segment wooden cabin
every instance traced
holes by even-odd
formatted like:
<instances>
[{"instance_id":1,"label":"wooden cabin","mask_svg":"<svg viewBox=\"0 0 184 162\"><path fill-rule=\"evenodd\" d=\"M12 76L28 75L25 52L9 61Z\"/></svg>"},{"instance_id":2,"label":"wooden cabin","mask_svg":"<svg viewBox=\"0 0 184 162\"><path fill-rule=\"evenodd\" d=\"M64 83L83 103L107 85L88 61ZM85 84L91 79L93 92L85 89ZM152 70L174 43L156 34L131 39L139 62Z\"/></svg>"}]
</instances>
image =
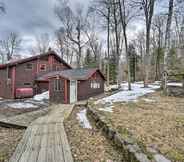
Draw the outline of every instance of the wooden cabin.
<instances>
[{"instance_id":1,"label":"wooden cabin","mask_svg":"<svg viewBox=\"0 0 184 162\"><path fill-rule=\"evenodd\" d=\"M97 69L70 69L72 70L68 70L53 72L44 76L49 78L49 89L50 101L56 103L63 103L67 104L69 103L73 103L80 100L84 100L97 95L104 93L104 88L105 78L103 74Z\"/></svg>"}]
</instances>

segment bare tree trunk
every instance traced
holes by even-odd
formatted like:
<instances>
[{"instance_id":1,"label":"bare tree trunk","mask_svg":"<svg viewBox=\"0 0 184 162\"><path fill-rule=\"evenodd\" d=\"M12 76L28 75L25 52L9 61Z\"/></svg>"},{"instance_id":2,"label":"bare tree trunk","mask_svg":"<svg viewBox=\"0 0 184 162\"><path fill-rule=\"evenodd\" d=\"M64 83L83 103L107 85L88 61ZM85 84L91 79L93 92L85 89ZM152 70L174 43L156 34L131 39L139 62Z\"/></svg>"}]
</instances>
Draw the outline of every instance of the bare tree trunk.
<instances>
[{"instance_id":1,"label":"bare tree trunk","mask_svg":"<svg viewBox=\"0 0 184 162\"><path fill-rule=\"evenodd\" d=\"M117 3L116 5L116 0L114 0L113 3L113 12L114 24L115 34L116 48L116 58L115 56L116 60L116 67L117 79L116 77L118 86L120 86L120 84L118 80L120 79L118 79L119 75L118 77L119 73L119 55L120 57L119 50L119 43L118 30L118 26L117 13L116 15L117 12L116 7Z\"/></svg>"},{"instance_id":2,"label":"bare tree trunk","mask_svg":"<svg viewBox=\"0 0 184 162\"><path fill-rule=\"evenodd\" d=\"M168 67L170 59L169 56L170 49L171 43L170 45L171 30L171 26L173 14L174 2L174 0L170 0L169 3L169 8L167 21L166 30L165 42L165 46L164 61L164 71L170 70L169 69L169 67Z\"/></svg>"},{"instance_id":3,"label":"bare tree trunk","mask_svg":"<svg viewBox=\"0 0 184 162\"><path fill-rule=\"evenodd\" d=\"M108 57L107 55L108 58L107 69L107 88L110 84L110 73L109 75L110 71L110 68L109 70L110 66L109 67L110 59L110 6L108 6L108 11L107 24L107 28L108 26L107 31L107 48L108 54L107 52Z\"/></svg>"},{"instance_id":4,"label":"bare tree trunk","mask_svg":"<svg viewBox=\"0 0 184 162\"><path fill-rule=\"evenodd\" d=\"M125 4L124 0L122 0L123 7L123 11L122 12L122 8L120 0L118 0L120 13L121 21L123 29L123 32L125 44L125 50L127 62L128 79L128 89L131 90L131 80L130 65L130 61L128 51L128 43L127 39L126 26L127 28L126 19L126 11Z\"/></svg>"},{"instance_id":5,"label":"bare tree trunk","mask_svg":"<svg viewBox=\"0 0 184 162\"><path fill-rule=\"evenodd\" d=\"M145 66L145 74L144 83L144 87L148 87L149 74L149 70L150 56L150 33L152 21L153 14L154 12L154 8L155 0L150 0L150 2L146 2L150 4L145 4L147 8L143 9L145 10L146 26L146 53L144 58Z\"/></svg>"}]
</instances>

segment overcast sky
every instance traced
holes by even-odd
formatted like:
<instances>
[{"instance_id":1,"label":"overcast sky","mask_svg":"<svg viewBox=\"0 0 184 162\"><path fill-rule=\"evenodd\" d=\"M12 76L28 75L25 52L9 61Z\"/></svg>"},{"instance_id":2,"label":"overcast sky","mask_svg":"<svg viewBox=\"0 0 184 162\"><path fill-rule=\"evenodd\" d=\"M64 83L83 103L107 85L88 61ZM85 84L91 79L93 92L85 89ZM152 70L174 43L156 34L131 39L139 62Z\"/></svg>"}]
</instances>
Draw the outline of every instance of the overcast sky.
<instances>
[{"instance_id":1,"label":"overcast sky","mask_svg":"<svg viewBox=\"0 0 184 162\"><path fill-rule=\"evenodd\" d=\"M10 32L18 32L23 39L22 43L23 42L22 46L24 47L23 52L23 54L27 50L32 47L35 41L34 40L35 37L44 33L48 33L49 35L53 35L55 30L59 28L60 27L60 23L54 13L54 8L56 4L57 0L0 0L0 2L4 2L4 3L6 7L6 14L4 14L0 15L0 39L2 39L7 36ZM84 7L88 5L90 0L70 0L71 6L75 7L78 2L82 3ZM129 27L130 31L129 32L130 36L135 34L132 32L134 31L142 28L143 24L136 24L133 29Z\"/></svg>"},{"instance_id":2,"label":"overcast sky","mask_svg":"<svg viewBox=\"0 0 184 162\"><path fill-rule=\"evenodd\" d=\"M57 18L54 13L54 9L57 0L0 0L0 1L5 2L4 3L6 7L6 14L0 15L0 39L2 39L7 36L10 32L16 32L20 34L23 39L23 45L25 49L30 48L33 43L34 43L33 38L43 33L53 34L55 30L59 28L60 24L59 20ZM75 4L79 2L87 6L89 0L71 0L71 5L75 7Z\"/></svg>"}]
</instances>

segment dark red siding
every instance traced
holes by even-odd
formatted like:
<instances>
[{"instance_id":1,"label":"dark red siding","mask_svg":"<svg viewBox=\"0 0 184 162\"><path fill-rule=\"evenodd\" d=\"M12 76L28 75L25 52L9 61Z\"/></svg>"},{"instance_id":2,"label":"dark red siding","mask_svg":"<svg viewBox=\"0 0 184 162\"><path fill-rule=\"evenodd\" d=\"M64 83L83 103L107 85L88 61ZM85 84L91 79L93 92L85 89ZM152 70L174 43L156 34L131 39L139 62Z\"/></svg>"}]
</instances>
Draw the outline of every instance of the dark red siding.
<instances>
[{"instance_id":1,"label":"dark red siding","mask_svg":"<svg viewBox=\"0 0 184 162\"><path fill-rule=\"evenodd\" d=\"M1 70L0 71L0 97L7 98L13 98L12 93L12 83L10 79L8 82L8 73L7 69L3 69ZM12 77L12 70L10 67L9 72L9 79L13 78Z\"/></svg>"},{"instance_id":2,"label":"dark red siding","mask_svg":"<svg viewBox=\"0 0 184 162\"><path fill-rule=\"evenodd\" d=\"M54 56L55 55L48 55L50 56L45 56L43 57L34 59L24 63L18 64L15 66L9 68L9 70L10 76L12 80L12 68L15 67L15 83L14 81L15 86L15 90L16 92L16 88L33 88L35 93L40 93L46 90L48 90L49 84L48 86L48 82L40 83L37 84L35 81L36 77L52 71L61 70L65 70L70 68L66 65L57 60ZM14 98L13 93L14 95L13 88L13 83L11 79L10 83L10 84L7 85L7 70L5 67L4 69L0 69L0 97L7 98ZM28 63L33 65L33 69L28 70L27 68L26 70L26 66ZM42 65L46 65L46 69L45 71L41 71L40 66ZM30 85L27 84L30 83Z\"/></svg>"},{"instance_id":3,"label":"dark red siding","mask_svg":"<svg viewBox=\"0 0 184 162\"><path fill-rule=\"evenodd\" d=\"M93 77L89 78L88 80L82 81L78 81L77 93L77 97L78 101L80 100L84 100L97 95L104 93L104 82L105 82L101 75L100 76L99 72L96 72ZM52 78L49 83L50 85L50 101L56 103L66 103L65 100L65 93L66 95L65 86L65 79L62 78L60 79L62 84L62 92L61 90L60 92L54 91L54 80L56 80L56 78ZM67 80L67 103L70 103L70 82L71 81ZM94 80L98 83L100 83L100 88L96 88L96 89L91 88L91 81L95 81Z\"/></svg>"},{"instance_id":4,"label":"dark red siding","mask_svg":"<svg viewBox=\"0 0 184 162\"><path fill-rule=\"evenodd\" d=\"M89 79L85 81L78 81L78 97L77 95L78 100L84 100L97 95L104 93L104 82L105 82L101 75L97 72L96 73L95 72L96 76ZM91 88L91 81L92 81L94 80L99 83L100 83L100 88L95 89Z\"/></svg>"}]
</instances>

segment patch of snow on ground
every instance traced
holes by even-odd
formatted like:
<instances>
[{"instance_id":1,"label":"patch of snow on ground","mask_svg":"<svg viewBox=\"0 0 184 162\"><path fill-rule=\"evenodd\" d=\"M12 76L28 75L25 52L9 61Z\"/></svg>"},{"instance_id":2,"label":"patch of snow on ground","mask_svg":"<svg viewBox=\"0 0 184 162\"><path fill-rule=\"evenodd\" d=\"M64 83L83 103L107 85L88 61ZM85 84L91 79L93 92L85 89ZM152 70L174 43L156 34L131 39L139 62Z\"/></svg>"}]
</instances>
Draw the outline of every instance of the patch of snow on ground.
<instances>
[{"instance_id":1,"label":"patch of snow on ground","mask_svg":"<svg viewBox=\"0 0 184 162\"><path fill-rule=\"evenodd\" d=\"M97 103L110 103L112 104L114 102L123 102L136 101L138 98L139 97L143 96L147 94L155 92L155 90L160 88L160 86L158 85L149 85L149 87L147 88L143 88L143 84L140 82L138 83L134 83L130 85L132 85L132 89L130 92L128 89L128 83L125 83L121 84L122 87L120 92L119 92L115 94L104 98L96 102Z\"/></svg>"},{"instance_id":2,"label":"patch of snow on ground","mask_svg":"<svg viewBox=\"0 0 184 162\"><path fill-rule=\"evenodd\" d=\"M105 91L109 91L113 89L118 89L118 85L110 85L107 87L105 87Z\"/></svg>"},{"instance_id":3,"label":"patch of snow on ground","mask_svg":"<svg viewBox=\"0 0 184 162\"><path fill-rule=\"evenodd\" d=\"M36 95L32 98L37 101L49 100L49 91L47 91L41 94Z\"/></svg>"},{"instance_id":4,"label":"patch of snow on ground","mask_svg":"<svg viewBox=\"0 0 184 162\"><path fill-rule=\"evenodd\" d=\"M109 107L99 108L100 111L111 112L112 114L113 110L113 107L115 106L107 106Z\"/></svg>"},{"instance_id":5,"label":"patch of snow on ground","mask_svg":"<svg viewBox=\"0 0 184 162\"><path fill-rule=\"evenodd\" d=\"M156 101L151 99L145 98L142 99L146 102L147 102L151 103Z\"/></svg>"},{"instance_id":6,"label":"patch of snow on ground","mask_svg":"<svg viewBox=\"0 0 184 162\"><path fill-rule=\"evenodd\" d=\"M23 109L34 108L38 108L38 106L36 105L31 104L31 103L18 102L16 103L11 103L7 104L9 107L18 109L22 109L25 108Z\"/></svg>"},{"instance_id":7,"label":"patch of snow on ground","mask_svg":"<svg viewBox=\"0 0 184 162\"><path fill-rule=\"evenodd\" d=\"M172 82L166 84L169 86L175 86L182 87L184 85L182 83Z\"/></svg>"},{"instance_id":8,"label":"patch of snow on ground","mask_svg":"<svg viewBox=\"0 0 184 162\"><path fill-rule=\"evenodd\" d=\"M82 110L78 113L77 114L77 119L78 119L80 123L83 128L92 129L92 127L87 117L87 110L85 109L83 110Z\"/></svg>"}]
</instances>

